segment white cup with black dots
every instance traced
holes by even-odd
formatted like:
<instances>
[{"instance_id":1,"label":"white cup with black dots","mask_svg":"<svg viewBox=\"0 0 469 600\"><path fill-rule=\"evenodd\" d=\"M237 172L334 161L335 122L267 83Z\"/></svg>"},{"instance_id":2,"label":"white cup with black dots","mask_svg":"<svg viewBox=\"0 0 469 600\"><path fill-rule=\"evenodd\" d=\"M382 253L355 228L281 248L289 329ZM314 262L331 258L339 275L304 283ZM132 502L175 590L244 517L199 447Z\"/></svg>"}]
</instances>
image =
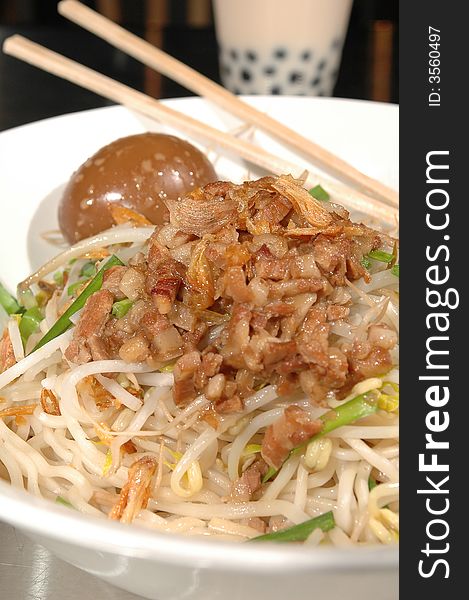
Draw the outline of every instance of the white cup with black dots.
<instances>
[{"instance_id":1,"label":"white cup with black dots","mask_svg":"<svg viewBox=\"0 0 469 600\"><path fill-rule=\"evenodd\" d=\"M343 44L346 34L353 0L213 0L216 31L219 47L220 71L224 87L237 94L332 96L340 64Z\"/></svg>"}]
</instances>

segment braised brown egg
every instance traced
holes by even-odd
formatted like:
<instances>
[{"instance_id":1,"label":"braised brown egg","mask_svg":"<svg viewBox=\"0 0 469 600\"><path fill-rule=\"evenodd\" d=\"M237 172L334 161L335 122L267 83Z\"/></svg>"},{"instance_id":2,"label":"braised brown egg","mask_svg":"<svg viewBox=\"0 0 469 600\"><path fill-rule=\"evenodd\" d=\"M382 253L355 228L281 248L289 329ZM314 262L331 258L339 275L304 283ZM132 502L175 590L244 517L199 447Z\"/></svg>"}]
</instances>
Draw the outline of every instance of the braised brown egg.
<instances>
[{"instance_id":1,"label":"braised brown egg","mask_svg":"<svg viewBox=\"0 0 469 600\"><path fill-rule=\"evenodd\" d=\"M168 221L168 213L164 199L179 199L186 193L217 179L215 170L205 155L188 142L171 135L152 133L145 133L119 139L102 148L85 162L72 176L65 190L59 206L58 216L60 229L68 242L73 243L109 228L114 224L110 209L111 204L115 203L144 215L151 223L160 224Z\"/></svg>"}]
</instances>

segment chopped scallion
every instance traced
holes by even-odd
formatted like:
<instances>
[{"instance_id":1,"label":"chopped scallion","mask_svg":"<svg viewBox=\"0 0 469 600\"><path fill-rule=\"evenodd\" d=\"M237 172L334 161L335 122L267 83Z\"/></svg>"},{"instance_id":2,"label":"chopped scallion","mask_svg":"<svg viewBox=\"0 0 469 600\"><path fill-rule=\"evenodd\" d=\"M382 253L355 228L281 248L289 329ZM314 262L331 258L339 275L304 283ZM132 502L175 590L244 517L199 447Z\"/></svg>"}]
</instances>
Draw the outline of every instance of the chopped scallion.
<instances>
[{"instance_id":1,"label":"chopped scallion","mask_svg":"<svg viewBox=\"0 0 469 600\"><path fill-rule=\"evenodd\" d=\"M329 411L319 418L323 423L322 429L303 444L291 450L289 457L300 454L304 451L306 445L313 441L322 437L332 431L340 427L347 425L372 414L378 410L379 392L374 390L357 396L334 409ZM271 466L263 479L263 484L268 481L279 471Z\"/></svg>"},{"instance_id":2,"label":"chopped scallion","mask_svg":"<svg viewBox=\"0 0 469 600\"><path fill-rule=\"evenodd\" d=\"M127 298L122 300L121 300L114 303L112 309L112 315L119 319L125 316L132 306L133 305L133 301Z\"/></svg>"},{"instance_id":3,"label":"chopped scallion","mask_svg":"<svg viewBox=\"0 0 469 600\"><path fill-rule=\"evenodd\" d=\"M97 273L80 295L74 301L71 305L61 316L47 333L41 339L36 346L33 351L38 349L70 328L72 324L69 318L83 307L90 296L101 288L103 281L104 272L114 266L119 265L123 265L122 261L117 256L112 255L109 259Z\"/></svg>"},{"instance_id":4,"label":"chopped scallion","mask_svg":"<svg viewBox=\"0 0 469 600\"><path fill-rule=\"evenodd\" d=\"M96 272L95 263L90 261L86 263L85 263L80 272L80 276L88 279L94 276Z\"/></svg>"},{"instance_id":5,"label":"chopped scallion","mask_svg":"<svg viewBox=\"0 0 469 600\"><path fill-rule=\"evenodd\" d=\"M394 259L394 255L383 251L381 250L373 250L368 253L367 257L376 260L380 262L389 263Z\"/></svg>"},{"instance_id":6,"label":"chopped scallion","mask_svg":"<svg viewBox=\"0 0 469 600\"><path fill-rule=\"evenodd\" d=\"M366 269L369 269L371 266L371 261L365 256L363 256L360 262L362 266Z\"/></svg>"},{"instance_id":7,"label":"chopped scallion","mask_svg":"<svg viewBox=\"0 0 469 600\"><path fill-rule=\"evenodd\" d=\"M37 306L37 302L35 296L31 290L32 289L27 289L18 293L18 301L21 306L25 309L29 309L33 307Z\"/></svg>"},{"instance_id":8,"label":"chopped scallion","mask_svg":"<svg viewBox=\"0 0 469 600\"><path fill-rule=\"evenodd\" d=\"M40 323L44 317L41 311L38 307L32 307L24 312L21 318L19 325L19 329L24 346L25 345L30 336L38 330Z\"/></svg>"},{"instance_id":9,"label":"chopped scallion","mask_svg":"<svg viewBox=\"0 0 469 600\"><path fill-rule=\"evenodd\" d=\"M309 190L309 194L319 201L326 202L330 200L330 196L326 190L320 185L316 185L316 186L312 188Z\"/></svg>"},{"instance_id":10,"label":"chopped scallion","mask_svg":"<svg viewBox=\"0 0 469 600\"><path fill-rule=\"evenodd\" d=\"M9 314L17 314L21 312L21 308L19 304L15 298L6 290L2 284L0 284L0 304L5 310Z\"/></svg>"},{"instance_id":11,"label":"chopped scallion","mask_svg":"<svg viewBox=\"0 0 469 600\"><path fill-rule=\"evenodd\" d=\"M64 283L64 272L62 271L56 271L53 276L53 279L57 286L62 287Z\"/></svg>"},{"instance_id":12,"label":"chopped scallion","mask_svg":"<svg viewBox=\"0 0 469 600\"><path fill-rule=\"evenodd\" d=\"M74 509L73 505L67 500L61 496L57 496L55 500L56 503L68 507L66 508L70 508Z\"/></svg>"},{"instance_id":13,"label":"chopped scallion","mask_svg":"<svg viewBox=\"0 0 469 600\"><path fill-rule=\"evenodd\" d=\"M327 532L335 527L335 522L332 511L330 511L318 516L304 522L282 530L253 538L248 541L300 542L305 541L314 530L320 528L323 532Z\"/></svg>"},{"instance_id":14,"label":"chopped scallion","mask_svg":"<svg viewBox=\"0 0 469 600\"><path fill-rule=\"evenodd\" d=\"M394 275L399 278L399 264L395 264L391 269L391 273Z\"/></svg>"},{"instance_id":15,"label":"chopped scallion","mask_svg":"<svg viewBox=\"0 0 469 600\"><path fill-rule=\"evenodd\" d=\"M262 448L260 444L247 444L242 453L242 456L245 457L249 456L253 454L260 453Z\"/></svg>"},{"instance_id":16,"label":"chopped scallion","mask_svg":"<svg viewBox=\"0 0 469 600\"><path fill-rule=\"evenodd\" d=\"M85 284L88 280L89 279L81 279L72 284L68 286L67 291L67 295L69 296L73 296L77 290Z\"/></svg>"}]
</instances>

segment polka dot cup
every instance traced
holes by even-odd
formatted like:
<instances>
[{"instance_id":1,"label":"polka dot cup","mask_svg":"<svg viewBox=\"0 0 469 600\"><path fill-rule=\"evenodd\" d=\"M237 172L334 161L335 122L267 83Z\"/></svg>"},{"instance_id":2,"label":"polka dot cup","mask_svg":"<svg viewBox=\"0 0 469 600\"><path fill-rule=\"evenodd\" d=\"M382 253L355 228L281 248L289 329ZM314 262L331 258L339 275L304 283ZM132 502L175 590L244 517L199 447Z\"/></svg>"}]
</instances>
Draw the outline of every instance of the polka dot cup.
<instances>
[{"instance_id":1,"label":"polka dot cup","mask_svg":"<svg viewBox=\"0 0 469 600\"><path fill-rule=\"evenodd\" d=\"M215 21L220 55L220 70L224 86L237 94L269 94L325 96L332 95L340 64L342 49L348 25L352 0L214 0Z\"/></svg>"}]
</instances>

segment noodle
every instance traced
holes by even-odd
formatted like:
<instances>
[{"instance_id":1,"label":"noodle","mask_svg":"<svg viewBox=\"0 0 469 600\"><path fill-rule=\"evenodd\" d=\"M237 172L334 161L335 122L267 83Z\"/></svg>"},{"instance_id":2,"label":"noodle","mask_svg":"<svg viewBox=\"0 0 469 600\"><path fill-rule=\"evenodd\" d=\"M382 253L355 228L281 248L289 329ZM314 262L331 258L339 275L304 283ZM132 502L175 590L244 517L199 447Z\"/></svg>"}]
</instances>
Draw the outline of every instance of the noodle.
<instances>
[{"instance_id":1,"label":"noodle","mask_svg":"<svg viewBox=\"0 0 469 600\"><path fill-rule=\"evenodd\" d=\"M298 466L296 484L295 494L294 499L294 504L304 511L306 505L308 489L307 484L308 472L306 468L300 463Z\"/></svg>"},{"instance_id":2,"label":"noodle","mask_svg":"<svg viewBox=\"0 0 469 600\"><path fill-rule=\"evenodd\" d=\"M353 513L351 509L356 502L353 492L354 483L358 468L358 463L345 463L338 467L339 480L338 484L337 507L334 513L335 520L338 526L346 532L351 532L353 520Z\"/></svg>"},{"instance_id":3,"label":"noodle","mask_svg":"<svg viewBox=\"0 0 469 600\"><path fill-rule=\"evenodd\" d=\"M61 253L20 285L32 304L39 283L49 299L40 310L42 321L24 344L21 314L9 316L0 311L2 325L0 377L0 473L13 485L40 497L63 500L82 513L102 518L108 516L158 531L242 542L284 529L332 511L335 526L327 532L316 529L304 537L307 547L394 543L398 537L399 442L398 279L393 269L373 258L379 233L350 221L340 207L325 209L287 176L232 187L225 199L227 183L213 184L225 201L212 204L213 194L204 198L204 215L198 215L195 201L189 221L178 203L172 210L181 220L159 228L119 226L81 242ZM223 213L238 193L242 199L228 223ZM39 340L53 328L60 334L36 350ZM106 265L101 256L112 253L121 259ZM58 269L58 283L40 281ZM83 271L99 273L89 278L90 289L83 284ZM99 259L90 264L86 253L99 249ZM225 219L225 228L205 230L219 219ZM71 306L80 309L61 323L62 315ZM91 289L86 302L74 302L82 292ZM353 419L350 411L362 401L361 409ZM282 217L270 224L276 210Z\"/></svg>"},{"instance_id":4,"label":"noodle","mask_svg":"<svg viewBox=\"0 0 469 600\"><path fill-rule=\"evenodd\" d=\"M347 443L363 458L371 465L375 467L385 475L389 481L394 482L399 481L399 475L396 468L394 466L389 460L375 452L364 442L360 440L347 439Z\"/></svg>"},{"instance_id":5,"label":"noodle","mask_svg":"<svg viewBox=\"0 0 469 600\"><path fill-rule=\"evenodd\" d=\"M137 398L128 392L121 386L117 382L113 380L98 374L95 379L120 402L125 406L130 409L136 411L142 406L142 402Z\"/></svg>"},{"instance_id":6,"label":"noodle","mask_svg":"<svg viewBox=\"0 0 469 600\"><path fill-rule=\"evenodd\" d=\"M11 318L8 323L8 331L12 345L15 358L17 362L24 358L24 350L18 325L18 321L14 318Z\"/></svg>"},{"instance_id":7,"label":"noodle","mask_svg":"<svg viewBox=\"0 0 469 600\"><path fill-rule=\"evenodd\" d=\"M279 515L283 515L294 523L300 523L307 520L308 516L305 512L297 508L290 502L281 500L249 502L229 505L225 504L211 505L205 506L190 502L170 503L153 500L148 505L161 511L172 513L183 516L190 516L208 520L214 517L230 519L239 519Z\"/></svg>"},{"instance_id":8,"label":"noodle","mask_svg":"<svg viewBox=\"0 0 469 600\"><path fill-rule=\"evenodd\" d=\"M37 364L41 360L49 356L65 341L69 341L71 338L71 332L66 332L47 343L41 348L32 354L24 358L2 373L0 375L0 389L12 382L13 380L22 375L29 369Z\"/></svg>"},{"instance_id":9,"label":"noodle","mask_svg":"<svg viewBox=\"0 0 469 600\"><path fill-rule=\"evenodd\" d=\"M248 442L260 428L267 426L274 422L276 419L282 412L279 407L256 416L242 432L237 437L230 449L228 461L228 473L231 479L234 480L239 476L239 463L241 454Z\"/></svg>"},{"instance_id":10,"label":"noodle","mask_svg":"<svg viewBox=\"0 0 469 600\"><path fill-rule=\"evenodd\" d=\"M19 285L20 289L26 289L50 273L56 270L71 260L77 258L94 249L98 249L115 244L119 244L131 242L139 242L143 243L147 241L149 235L153 229L149 227L125 228L116 227L81 241L58 255Z\"/></svg>"}]
</instances>

